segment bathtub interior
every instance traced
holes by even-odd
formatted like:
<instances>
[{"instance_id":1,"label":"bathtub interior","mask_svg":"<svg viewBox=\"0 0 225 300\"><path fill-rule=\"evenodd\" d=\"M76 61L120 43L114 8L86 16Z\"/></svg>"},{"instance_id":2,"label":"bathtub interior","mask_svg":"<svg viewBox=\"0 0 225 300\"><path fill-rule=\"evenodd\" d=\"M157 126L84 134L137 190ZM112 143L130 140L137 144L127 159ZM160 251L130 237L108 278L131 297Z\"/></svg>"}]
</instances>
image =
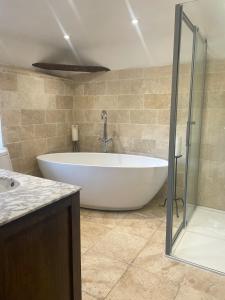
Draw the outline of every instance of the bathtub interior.
<instances>
[{"instance_id":1,"label":"bathtub interior","mask_svg":"<svg viewBox=\"0 0 225 300\"><path fill-rule=\"evenodd\" d=\"M138 155L119 154L109 153L85 153L80 152L76 153L55 153L42 155L38 156L37 160L42 160L50 162L55 162L63 164L71 164L91 166L109 167L132 168L166 167L167 169L168 163L166 160L144 156Z\"/></svg>"}]
</instances>

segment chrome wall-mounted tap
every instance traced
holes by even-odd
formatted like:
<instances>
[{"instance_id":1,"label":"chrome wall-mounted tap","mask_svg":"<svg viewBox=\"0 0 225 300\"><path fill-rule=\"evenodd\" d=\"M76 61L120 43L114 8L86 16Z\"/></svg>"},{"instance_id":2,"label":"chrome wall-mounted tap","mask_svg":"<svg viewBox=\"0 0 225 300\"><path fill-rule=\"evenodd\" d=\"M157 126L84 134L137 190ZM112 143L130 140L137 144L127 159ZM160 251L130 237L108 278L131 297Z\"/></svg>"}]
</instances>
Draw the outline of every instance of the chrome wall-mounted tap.
<instances>
[{"instance_id":1,"label":"chrome wall-mounted tap","mask_svg":"<svg viewBox=\"0 0 225 300\"><path fill-rule=\"evenodd\" d=\"M108 151L108 144L114 140L112 138L108 138L107 127L107 113L104 109L101 113L101 119L102 119L104 123L103 128L103 137L99 139L102 143L103 148L103 152L107 153Z\"/></svg>"}]
</instances>

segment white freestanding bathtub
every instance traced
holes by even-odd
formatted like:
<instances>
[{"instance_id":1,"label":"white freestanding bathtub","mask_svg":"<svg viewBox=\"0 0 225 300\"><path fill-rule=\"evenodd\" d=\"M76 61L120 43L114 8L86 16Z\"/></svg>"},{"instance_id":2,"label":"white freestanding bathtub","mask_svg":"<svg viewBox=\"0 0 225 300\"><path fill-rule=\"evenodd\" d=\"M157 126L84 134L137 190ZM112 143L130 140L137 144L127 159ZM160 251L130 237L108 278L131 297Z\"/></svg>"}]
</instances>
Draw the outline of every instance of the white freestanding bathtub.
<instances>
[{"instance_id":1,"label":"white freestanding bathtub","mask_svg":"<svg viewBox=\"0 0 225 300\"><path fill-rule=\"evenodd\" d=\"M135 155L116 154L104 153L56 153L52 154L41 155L37 157L38 163L41 171L44 177L50 179L67 183L78 185L82 187L81 196L81 207L105 210L131 210L141 208L149 202L161 188L167 177L167 173L168 161L160 159Z\"/></svg>"}]
</instances>

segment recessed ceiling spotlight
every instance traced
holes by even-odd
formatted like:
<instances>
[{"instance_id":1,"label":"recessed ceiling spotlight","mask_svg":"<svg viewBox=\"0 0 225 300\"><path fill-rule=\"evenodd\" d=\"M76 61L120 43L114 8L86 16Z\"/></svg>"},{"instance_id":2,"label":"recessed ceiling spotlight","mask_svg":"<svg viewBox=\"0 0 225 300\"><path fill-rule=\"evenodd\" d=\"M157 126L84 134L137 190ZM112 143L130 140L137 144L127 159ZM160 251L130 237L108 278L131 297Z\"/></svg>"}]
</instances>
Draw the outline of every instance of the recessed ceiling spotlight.
<instances>
[{"instance_id":1,"label":"recessed ceiling spotlight","mask_svg":"<svg viewBox=\"0 0 225 300\"><path fill-rule=\"evenodd\" d=\"M65 40L69 40L70 38L70 36L66 34L65 33L64 38Z\"/></svg>"},{"instance_id":2,"label":"recessed ceiling spotlight","mask_svg":"<svg viewBox=\"0 0 225 300\"><path fill-rule=\"evenodd\" d=\"M139 22L138 19L132 19L132 21L131 21L133 25L139 24L137 23Z\"/></svg>"}]
</instances>

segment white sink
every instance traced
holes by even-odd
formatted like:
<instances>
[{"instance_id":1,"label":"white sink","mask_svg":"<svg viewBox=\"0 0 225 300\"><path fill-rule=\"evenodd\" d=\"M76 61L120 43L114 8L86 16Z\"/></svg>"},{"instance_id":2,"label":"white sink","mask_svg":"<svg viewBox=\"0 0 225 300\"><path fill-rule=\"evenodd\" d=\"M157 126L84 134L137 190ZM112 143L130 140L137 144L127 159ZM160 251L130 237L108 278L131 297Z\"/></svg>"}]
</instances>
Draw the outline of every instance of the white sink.
<instances>
[{"instance_id":1,"label":"white sink","mask_svg":"<svg viewBox=\"0 0 225 300\"><path fill-rule=\"evenodd\" d=\"M12 191L19 187L20 185L20 183L16 180L10 177L0 177L0 194L6 192Z\"/></svg>"}]
</instances>

